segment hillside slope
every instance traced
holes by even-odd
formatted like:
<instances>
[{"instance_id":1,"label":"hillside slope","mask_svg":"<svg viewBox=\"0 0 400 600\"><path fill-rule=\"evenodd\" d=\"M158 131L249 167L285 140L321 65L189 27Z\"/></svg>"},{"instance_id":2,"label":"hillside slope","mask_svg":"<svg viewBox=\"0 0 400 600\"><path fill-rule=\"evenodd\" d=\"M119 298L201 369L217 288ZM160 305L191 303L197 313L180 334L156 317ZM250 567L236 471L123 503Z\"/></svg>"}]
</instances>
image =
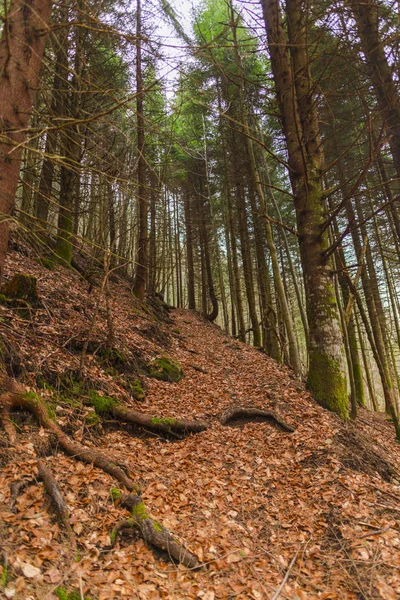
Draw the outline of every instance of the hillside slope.
<instances>
[{"instance_id":1,"label":"hillside slope","mask_svg":"<svg viewBox=\"0 0 400 600\"><path fill-rule=\"evenodd\" d=\"M231 338L197 314L186 310L173 310L164 319L148 305L142 306L133 298L125 282L112 282L110 305L114 330L113 355L104 351L107 334L105 299L101 298L99 314L90 337L81 382L76 375L101 288L92 288L76 274L59 266L52 272L16 251L8 259L8 277L18 271L36 276L41 304L32 309L0 303L0 332L7 344L9 371L46 402L52 415L70 438L106 455L119 464L140 487L148 512L185 543L202 564L200 569L188 569L169 560L167 555L146 546L139 531L122 532L112 548L110 534L116 523L130 516L111 492L119 483L103 470L64 454L56 439L27 412L12 413L17 438L14 443L0 430L0 545L3 566L2 585L4 597L20 599L139 598L265 599L279 598L300 599L400 598L400 447L385 416L362 412L355 428L320 408L289 371L262 353ZM107 413L97 415L90 404L93 398L117 398L121 405L151 415L154 423L183 418L207 423L207 430L186 436L156 433L129 425ZM57 517L37 472L37 455L57 479L70 511L71 533ZM265 408L294 428L292 433L279 426L275 420L221 424L220 416L232 405ZM177 383L146 377L146 368L155 358L167 356L179 361L186 376ZM18 492L12 508L10 486L34 475L34 480ZM139 379L144 387L145 399L134 399Z\"/></svg>"}]
</instances>

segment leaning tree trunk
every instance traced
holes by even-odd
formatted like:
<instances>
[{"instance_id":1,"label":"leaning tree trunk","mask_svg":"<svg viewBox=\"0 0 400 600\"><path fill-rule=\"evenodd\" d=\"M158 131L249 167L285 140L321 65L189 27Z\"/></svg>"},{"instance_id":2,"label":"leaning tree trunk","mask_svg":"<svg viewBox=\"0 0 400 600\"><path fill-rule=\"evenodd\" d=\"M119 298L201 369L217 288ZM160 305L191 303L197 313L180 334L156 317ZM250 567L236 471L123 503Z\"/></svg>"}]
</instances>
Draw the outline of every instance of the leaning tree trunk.
<instances>
[{"instance_id":1,"label":"leaning tree trunk","mask_svg":"<svg viewBox=\"0 0 400 600\"><path fill-rule=\"evenodd\" d=\"M306 304L309 327L308 349L309 357L308 387L319 403L344 418L348 417L348 406L343 347L338 310L330 264L326 260L328 241L327 231L324 227L325 219L322 176L324 165L316 106L308 61L306 28L307 8L303 0L287 0L288 35L285 31L278 0L262 0L263 10L272 69L280 114L288 152L291 184L293 190L306 297Z\"/></svg>"},{"instance_id":2,"label":"leaning tree trunk","mask_svg":"<svg viewBox=\"0 0 400 600\"><path fill-rule=\"evenodd\" d=\"M13 0L9 6L0 43L0 112L1 116L0 137L0 179L1 183L0 196L0 282L3 274L5 258L7 252L10 220L14 206L19 176L22 152L43 56L50 17L52 2L48 0L32 0L28 3L23 0Z\"/></svg>"}]
</instances>

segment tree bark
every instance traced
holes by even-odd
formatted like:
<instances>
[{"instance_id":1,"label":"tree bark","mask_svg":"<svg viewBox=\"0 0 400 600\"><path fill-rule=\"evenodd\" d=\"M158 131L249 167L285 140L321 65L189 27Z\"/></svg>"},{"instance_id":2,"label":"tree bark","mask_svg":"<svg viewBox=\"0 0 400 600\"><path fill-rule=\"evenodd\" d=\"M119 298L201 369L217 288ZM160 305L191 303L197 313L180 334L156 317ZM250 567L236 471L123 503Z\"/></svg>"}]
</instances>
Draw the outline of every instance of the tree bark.
<instances>
[{"instance_id":1,"label":"tree bark","mask_svg":"<svg viewBox=\"0 0 400 600\"><path fill-rule=\"evenodd\" d=\"M272 68L281 120L287 146L291 183L294 196L301 258L306 296L306 304L309 329L308 347L309 357L308 387L320 404L344 418L348 416L347 386L343 365L344 359L343 344L331 267L324 256L328 246L328 236L324 226L326 217L324 207L322 176L324 165L316 106L308 61L306 28L307 8L303 0L287 0L287 12L288 34L284 31L279 0L262 0L262 4Z\"/></svg>"},{"instance_id":2,"label":"tree bark","mask_svg":"<svg viewBox=\"0 0 400 600\"><path fill-rule=\"evenodd\" d=\"M137 258L136 272L133 292L140 300L144 300L147 283L148 271L148 231L147 216L148 208L146 184L145 139L143 104L143 87L142 64L142 39L141 0L137 0L137 6L136 21L137 25L136 36L136 100L137 122L137 139L138 157L137 178L138 182L137 191L137 198L139 218L139 232Z\"/></svg>"},{"instance_id":3,"label":"tree bark","mask_svg":"<svg viewBox=\"0 0 400 600\"><path fill-rule=\"evenodd\" d=\"M8 246L9 227L17 190L23 146L25 140L44 51L50 18L52 2L48 0L13 0L8 9L0 43L0 113L1 117L0 134L0 179L1 183L0 200L0 283L3 275L4 264Z\"/></svg>"}]
</instances>

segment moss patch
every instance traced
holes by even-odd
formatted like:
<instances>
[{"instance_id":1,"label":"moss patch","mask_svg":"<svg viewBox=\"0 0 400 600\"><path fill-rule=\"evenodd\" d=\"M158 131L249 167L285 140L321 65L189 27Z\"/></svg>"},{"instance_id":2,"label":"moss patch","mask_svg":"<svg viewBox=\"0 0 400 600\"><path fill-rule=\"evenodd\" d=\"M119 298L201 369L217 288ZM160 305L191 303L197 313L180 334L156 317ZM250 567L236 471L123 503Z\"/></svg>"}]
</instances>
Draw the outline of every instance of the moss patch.
<instances>
[{"instance_id":1,"label":"moss patch","mask_svg":"<svg viewBox=\"0 0 400 600\"><path fill-rule=\"evenodd\" d=\"M82 597L80 592L75 590L75 591L68 592L65 588L59 587L58 587L55 592L59 600L82 600ZM90 598L86 596L85 596L84 600L90 600Z\"/></svg>"},{"instance_id":2,"label":"moss patch","mask_svg":"<svg viewBox=\"0 0 400 600\"><path fill-rule=\"evenodd\" d=\"M317 350L313 350L310 354L310 363L307 387L320 405L337 414L343 419L348 419L348 399L346 379L342 372L340 364L336 360L332 359L326 354Z\"/></svg>"},{"instance_id":3,"label":"moss patch","mask_svg":"<svg viewBox=\"0 0 400 600\"><path fill-rule=\"evenodd\" d=\"M149 366L149 376L155 378L159 380L170 382L178 382L184 378L184 372L181 364L177 361L168 357L164 356L156 359L151 362Z\"/></svg>"},{"instance_id":4,"label":"moss patch","mask_svg":"<svg viewBox=\"0 0 400 600\"><path fill-rule=\"evenodd\" d=\"M110 494L113 501L114 502L120 498L121 496L121 492L119 488L113 487L112 487L110 491Z\"/></svg>"},{"instance_id":5,"label":"moss patch","mask_svg":"<svg viewBox=\"0 0 400 600\"><path fill-rule=\"evenodd\" d=\"M54 271L55 269L55 264L53 259L48 258L44 257L39 257L41 258L36 259L36 262L47 269L51 271Z\"/></svg>"},{"instance_id":6,"label":"moss patch","mask_svg":"<svg viewBox=\"0 0 400 600\"><path fill-rule=\"evenodd\" d=\"M94 410L85 415L84 419L85 421L85 425L88 427L96 427L100 425L101 423L101 419L98 413Z\"/></svg>"},{"instance_id":7,"label":"moss patch","mask_svg":"<svg viewBox=\"0 0 400 600\"><path fill-rule=\"evenodd\" d=\"M118 404L119 404L118 400L109 396L105 395L100 395L98 391L94 390L89 390L88 395L89 401L95 410L97 414L103 414L108 412L112 412L112 408Z\"/></svg>"},{"instance_id":8,"label":"moss patch","mask_svg":"<svg viewBox=\"0 0 400 600\"><path fill-rule=\"evenodd\" d=\"M140 401L144 399L145 397L145 393L142 386L141 382L139 380L135 380L133 381L129 381L129 387L132 395L136 400Z\"/></svg>"},{"instance_id":9,"label":"moss patch","mask_svg":"<svg viewBox=\"0 0 400 600\"><path fill-rule=\"evenodd\" d=\"M142 502L140 502L134 506L132 510L132 516L139 521L147 519L151 519L150 518L146 510L145 504Z\"/></svg>"}]
</instances>

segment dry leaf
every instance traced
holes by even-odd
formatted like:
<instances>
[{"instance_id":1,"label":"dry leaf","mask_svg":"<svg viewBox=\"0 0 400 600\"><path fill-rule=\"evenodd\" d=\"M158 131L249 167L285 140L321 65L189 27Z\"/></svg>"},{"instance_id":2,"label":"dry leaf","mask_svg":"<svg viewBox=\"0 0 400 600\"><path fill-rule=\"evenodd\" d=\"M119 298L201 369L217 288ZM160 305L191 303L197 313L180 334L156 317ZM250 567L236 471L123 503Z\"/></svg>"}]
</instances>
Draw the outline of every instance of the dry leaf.
<instances>
[{"instance_id":1,"label":"dry leaf","mask_svg":"<svg viewBox=\"0 0 400 600\"><path fill-rule=\"evenodd\" d=\"M28 563L23 563L21 569L25 577L30 578L34 578L40 575L41 572L40 569Z\"/></svg>"}]
</instances>

